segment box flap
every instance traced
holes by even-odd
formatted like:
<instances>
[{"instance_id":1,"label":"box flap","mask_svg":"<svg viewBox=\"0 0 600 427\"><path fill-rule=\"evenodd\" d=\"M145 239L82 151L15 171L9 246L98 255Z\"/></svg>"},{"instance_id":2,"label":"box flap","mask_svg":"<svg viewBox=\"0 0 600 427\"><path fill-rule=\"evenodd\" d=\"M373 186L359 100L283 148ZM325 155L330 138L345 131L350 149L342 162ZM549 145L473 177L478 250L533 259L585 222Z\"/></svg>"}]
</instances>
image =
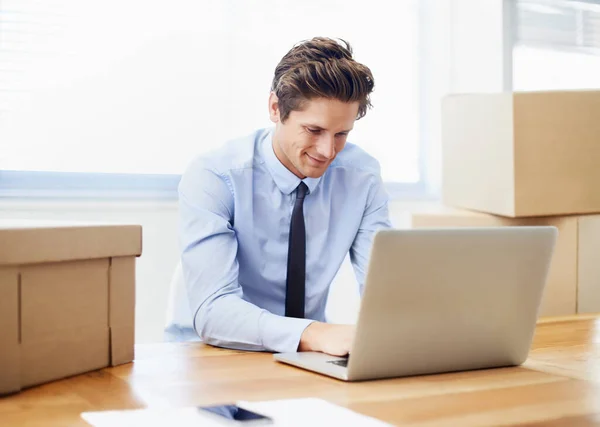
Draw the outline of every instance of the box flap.
<instances>
[{"instance_id":1,"label":"box flap","mask_svg":"<svg viewBox=\"0 0 600 427\"><path fill-rule=\"evenodd\" d=\"M134 361L134 325L127 325L122 327L114 326L110 328L110 366L116 366Z\"/></svg>"},{"instance_id":2,"label":"box flap","mask_svg":"<svg viewBox=\"0 0 600 427\"><path fill-rule=\"evenodd\" d=\"M99 259L24 266L21 271L21 340L23 344L36 341L41 338L46 338L56 336L58 340L63 330L77 326L83 329L90 327L107 326L108 306L108 281L109 259Z\"/></svg>"},{"instance_id":3,"label":"box flap","mask_svg":"<svg viewBox=\"0 0 600 427\"><path fill-rule=\"evenodd\" d=\"M136 259L133 257L118 257L111 259L109 279L109 324L111 332L111 365L113 366L133 361L135 314L135 263Z\"/></svg>"},{"instance_id":4,"label":"box flap","mask_svg":"<svg viewBox=\"0 0 600 427\"><path fill-rule=\"evenodd\" d=\"M19 307L19 278L17 268L10 268L8 269L0 269L0 395L6 394L19 391L21 387L20 382L20 346L19 342L20 336Z\"/></svg>"},{"instance_id":5,"label":"box flap","mask_svg":"<svg viewBox=\"0 0 600 427\"><path fill-rule=\"evenodd\" d=\"M22 368L21 379L23 388L98 369L103 368L109 365L109 331L104 323L93 328L89 327L83 328L78 326L57 332L50 337L22 344L21 348Z\"/></svg>"},{"instance_id":6,"label":"box flap","mask_svg":"<svg viewBox=\"0 0 600 427\"><path fill-rule=\"evenodd\" d=\"M512 93L499 93L497 94L468 94L443 98L441 108L442 201L448 205L497 213L508 216L513 216L515 207L514 188L513 99Z\"/></svg>"},{"instance_id":7,"label":"box flap","mask_svg":"<svg viewBox=\"0 0 600 427\"><path fill-rule=\"evenodd\" d=\"M600 255L600 215L580 216L578 235L578 284L577 295L578 313L600 313L600 263L598 258Z\"/></svg>"},{"instance_id":8,"label":"box flap","mask_svg":"<svg viewBox=\"0 0 600 427\"><path fill-rule=\"evenodd\" d=\"M114 256L140 256L142 251L142 230L140 225L90 224L63 222L42 222L15 220L0 220L0 265L13 265L64 261L69 260L101 258L106 258Z\"/></svg>"},{"instance_id":9,"label":"box flap","mask_svg":"<svg viewBox=\"0 0 600 427\"><path fill-rule=\"evenodd\" d=\"M600 133L600 91L588 90L571 90L567 91L546 91L518 92L514 93L515 173L515 216L537 216L596 213L600 208L600 192L597 185L600 180L600 169L597 162L600 157L600 145L597 140Z\"/></svg>"}]
</instances>

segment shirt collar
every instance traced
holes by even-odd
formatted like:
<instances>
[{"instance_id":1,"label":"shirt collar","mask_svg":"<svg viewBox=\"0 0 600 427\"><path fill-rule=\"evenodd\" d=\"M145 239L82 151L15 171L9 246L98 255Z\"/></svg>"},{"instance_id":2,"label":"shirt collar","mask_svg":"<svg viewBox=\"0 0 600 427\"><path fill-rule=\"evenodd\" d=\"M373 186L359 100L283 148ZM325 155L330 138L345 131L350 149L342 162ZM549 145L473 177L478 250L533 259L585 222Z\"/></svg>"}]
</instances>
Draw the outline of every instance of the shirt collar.
<instances>
[{"instance_id":1,"label":"shirt collar","mask_svg":"<svg viewBox=\"0 0 600 427\"><path fill-rule=\"evenodd\" d=\"M313 193L322 178L313 178L307 177L302 180L286 168L279 160L274 153L272 135L273 137L273 128L267 134L263 141L263 145L262 149L265 162L267 168L271 174L275 183L282 193L288 195L292 193L302 181L307 185L310 193Z\"/></svg>"}]
</instances>

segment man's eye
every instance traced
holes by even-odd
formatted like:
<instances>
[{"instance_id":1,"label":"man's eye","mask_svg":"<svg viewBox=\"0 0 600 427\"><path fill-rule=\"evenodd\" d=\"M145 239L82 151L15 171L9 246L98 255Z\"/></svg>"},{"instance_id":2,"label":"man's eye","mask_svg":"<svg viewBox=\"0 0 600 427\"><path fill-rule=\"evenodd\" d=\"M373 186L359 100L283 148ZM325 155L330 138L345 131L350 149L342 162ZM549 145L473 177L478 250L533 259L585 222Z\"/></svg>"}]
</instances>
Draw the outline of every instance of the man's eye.
<instances>
[{"instance_id":1,"label":"man's eye","mask_svg":"<svg viewBox=\"0 0 600 427\"><path fill-rule=\"evenodd\" d=\"M313 134L318 134L320 133L320 129L315 129L307 128L308 131Z\"/></svg>"}]
</instances>

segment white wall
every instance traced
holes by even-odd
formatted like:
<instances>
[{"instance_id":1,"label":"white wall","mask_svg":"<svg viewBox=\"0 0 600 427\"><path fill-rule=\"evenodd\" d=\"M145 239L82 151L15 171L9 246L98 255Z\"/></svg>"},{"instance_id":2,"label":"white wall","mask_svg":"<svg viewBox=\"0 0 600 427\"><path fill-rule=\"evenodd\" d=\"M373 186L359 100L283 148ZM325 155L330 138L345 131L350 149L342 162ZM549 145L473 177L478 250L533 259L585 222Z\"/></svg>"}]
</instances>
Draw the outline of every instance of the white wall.
<instances>
[{"instance_id":1,"label":"white wall","mask_svg":"<svg viewBox=\"0 0 600 427\"><path fill-rule=\"evenodd\" d=\"M454 93L493 92L499 92L509 88L512 71L508 62L512 52L512 45L508 36L510 26L508 9L510 0L450 0L449 16L450 50L450 91Z\"/></svg>"},{"instance_id":2,"label":"white wall","mask_svg":"<svg viewBox=\"0 0 600 427\"><path fill-rule=\"evenodd\" d=\"M100 221L134 224L140 224L143 229L143 255L137 260L136 287L136 341L142 343L162 341L165 321L170 282L178 260L177 223L177 202L67 201L40 201L0 201L0 218L36 219L45 220ZM352 270L349 265L345 263L332 289L328 311L332 321L343 322L353 322L358 308L358 295ZM407 203L394 203L391 208L393 222L397 227L408 226Z\"/></svg>"},{"instance_id":3,"label":"white wall","mask_svg":"<svg viewBox=\"0 0 600 427\"><path fill-rule=\"evenodd\" d=\"M444 96L454 93L495 92L510 90L512 77L511 4L512 0L420 0L421 7L419 40L420 58L420 77L425 83L421 88L421 98L420 113L424 119L420 129L423 148L423 158L429 194L437 195L441 194L441 173L442 169L441 152L441 101Z\"/></svg>"},{"instance_id":4,"label":"white wall","mask_svg":"<svg viewBox=\"0 0 600 427\"><path fill-rule=\"evenodd\" d=\"M422 34L421 45L423 52L423 71L429 84L425 89L423 111L428 120L425 127L421 129L425 136L425 151L428 179L434 186L433 192L437 194L441 171L439 113L441 97L447 93L483 91L502 91L510 82L510 57L504 30L509 24L506 19L506 5L510 0L422 0L424 11L422 18L428 26ZM134 223L142 225L144 242L143 255L138 261L137 282L136 331L137 342L152 342L162 340L170 280L178 260L177 229L177 202L95 202L85 201L71 202L49 201L0 201L0 218L64 219ZM332 321L351 322L355 319L358 299L353 273L346 262L332 287L327 313ZM397 228L409 226L407 212L414 204L395 202L391 206L392 221Z\"/></svg>"}]
</instances>

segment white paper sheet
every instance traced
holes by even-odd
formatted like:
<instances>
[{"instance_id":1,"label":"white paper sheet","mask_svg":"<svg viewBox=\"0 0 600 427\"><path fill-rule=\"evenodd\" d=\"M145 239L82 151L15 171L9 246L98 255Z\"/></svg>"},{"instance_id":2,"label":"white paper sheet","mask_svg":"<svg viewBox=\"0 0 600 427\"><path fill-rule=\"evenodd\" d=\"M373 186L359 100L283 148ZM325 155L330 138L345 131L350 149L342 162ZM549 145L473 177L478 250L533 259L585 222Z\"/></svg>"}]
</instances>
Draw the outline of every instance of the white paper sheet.
<instances>
[{"instance_id":1,"label":"white paper sheet","mask_svg":"<svg viewBox=\"0 0 600 427\"><path fill-rule=\"evenodd\" d=\"M338 426L343 425L373 427L382 427L391 425L357 413L320 399L312 398L305 399L295 399L255 402L237 402L239 406L271 417L274 421L273 426L286 427L309 426ZM215 420L193 407L186 408L150 409L115 411L89 412L81 414L82 418L91 425L97 427L156 427L160 426L179 427L218 426L229 425L225 419L225 423Z\"/></svg>"},{"instance_id":2,"label":"white paper sheet","mask_svg":"<svg viewBox=\"0 0 600 427\"><path fill-rule=\"evenodd\" d=\"M362 415L343 407L338 406L321 399L311 398L299 399L282 400L259 402L240 402L239 406L258 412L271 417L275 420L277 426L293 427L300 426L329 426L333 427L344 426L381 427L390 425L379 420Z\"/></svg>"}]
</instances>

